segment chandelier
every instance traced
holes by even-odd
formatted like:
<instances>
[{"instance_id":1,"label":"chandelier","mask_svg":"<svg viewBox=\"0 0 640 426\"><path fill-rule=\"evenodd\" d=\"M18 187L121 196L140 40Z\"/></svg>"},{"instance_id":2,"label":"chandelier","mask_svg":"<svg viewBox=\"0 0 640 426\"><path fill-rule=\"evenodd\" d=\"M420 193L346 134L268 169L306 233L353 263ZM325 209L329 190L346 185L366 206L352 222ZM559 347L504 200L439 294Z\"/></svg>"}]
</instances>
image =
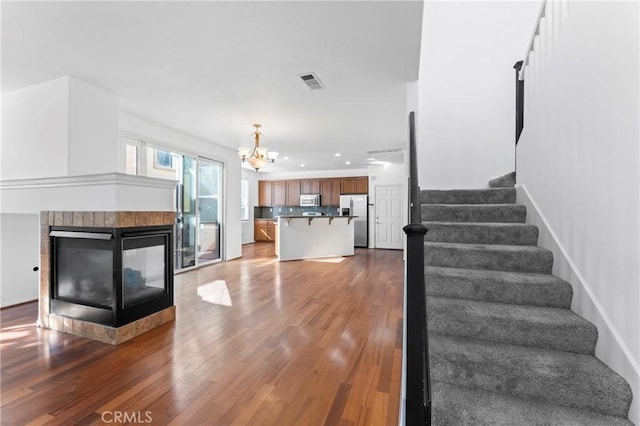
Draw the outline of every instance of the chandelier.
<instances>
[{"instance_id":1,"label":"chandelier","mask_svg":"<svg viewBox=\"0 0 640 426\"><path fill-rule=\"evenodd\" d=\"M279 154L278 152L270 151L265 147L261 147L259 144L262 133L258 130L261 128L261 124L254 124L255 130L252 134L254 136L255 142L253 149L246 147L242 147L238 148L238 154L242 161L247 163L257 171L268 162L272 163L276 161L276 159Z\"/></svg>"}]
</instances>

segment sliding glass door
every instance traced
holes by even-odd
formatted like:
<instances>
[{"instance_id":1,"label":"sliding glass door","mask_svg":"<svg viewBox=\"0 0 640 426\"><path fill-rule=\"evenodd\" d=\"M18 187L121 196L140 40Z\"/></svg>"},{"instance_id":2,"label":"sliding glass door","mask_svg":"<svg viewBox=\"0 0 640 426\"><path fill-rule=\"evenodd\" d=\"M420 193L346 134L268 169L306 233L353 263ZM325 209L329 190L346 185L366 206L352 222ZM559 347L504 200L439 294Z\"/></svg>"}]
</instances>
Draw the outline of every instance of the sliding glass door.
<instances>
[{"instance_id":1,"label":"sliding glass door","mask_svg":"<svg viewBox=\"0 0 640 426\"><path fill-rule=\"evenodd\" d=\"M175 269L179 270L198 266L220 260L222 256L221 247L222 203L222 188L223 164L216 161L182 155L181 160L180 180L177 193L176 247L175 254Z\"/></svg>"},{"instance_id":2,"label":"sliding glass door","mask_svg":"<svg viewBox=\"0 0 640 426\"><path fill-rule=\"evenodd\" d=\"M181 159L180 181L178 187L176 204L177 208L176 215L176 233L175 270L196 266L196 232L197 228L196 199L196 188L197 178L196 174L197 162L196 158L183 155Z\"/></svg>"},{"instance_id":3,"label":"sliding glass door","mask_svg":"<svg viewBox=\"0 0 640 426\"><path fill-rule=\"evenodd\" d=\"M198 265L221 259L220 240L220 232L222 223L221 216L222 208L221 204L222 196L222 176L223 164L219 162L198 158L198 192L197 196L198 212Z\"/></svg>"}]
</instances>

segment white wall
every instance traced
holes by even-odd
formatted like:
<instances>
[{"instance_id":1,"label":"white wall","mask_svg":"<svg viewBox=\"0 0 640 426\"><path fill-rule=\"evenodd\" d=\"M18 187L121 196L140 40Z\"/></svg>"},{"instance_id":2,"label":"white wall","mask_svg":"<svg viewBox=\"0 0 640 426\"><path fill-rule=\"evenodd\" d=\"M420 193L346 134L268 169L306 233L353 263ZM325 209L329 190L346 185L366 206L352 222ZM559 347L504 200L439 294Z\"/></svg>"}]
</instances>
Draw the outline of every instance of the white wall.
<instances>
[{"instance_id":1,"label":"white wall","mask_svg":"<svg viewBox=\"0 0 640 426\"><path fill-rule=\"evenodd\" d=\"M238 159L236 151L199 138L134 116L125 112L120 112L120 128L123 133L132 135L160 146L168 148L180 153L195 155L223 162L225 171L224 180L224 194L225 194L223 231L224 245L224 259L229 260L242 256L242 229L240 217L241 163Z\"/></svg>"},{"instance_id":2,"label":"white wall","mask_svg":"<svg viewBox=\"0 0 640 426\"><path fill-rule=\"evenodd\" d=\"M68 175L76 175L106 173L112 173L118 170L118 145L119 98L117 94L87 83L72 77L68 77L69 85L69 137L68 146L69 164Z\"/></svg>"},{"instance_id":3,"label":"white wall","mask_svg":"<svg viewBox=\"0 0 640 426\"><path fill-rule=\"evenodd\" d=\"M1 169L0 173L1 179L14 179L40 177L61 176L67 175L68 169L69 107L69 79L65 77L59 79L11 92L2 95Z\"/></svg>"},{"instance_id":4,"label":"white wall","mask_svg":"<svg viewBox=\"0 0 640 426\"><path fill-rule=\"evenodd\" d=\"M419 183L422 188L473 188L486 187L489 179L514 170L514 123L515 71L511 68L523 55L535 20L539 2L425 2L419 78L419 93L417 127L417 146L419 162Z\"/></svg>"},{"instance_id":5,"label":"white wall","mask_svg":"<svg viewBox=\"0 0 640 426\"><path fill-rule=\"evenodd\" d=\"M637 2L571 2L565 15L554 15L558 30L545 34L547 50L539 49L534 68L527 68L525 82L526 91L525 126L517 150L517 168L520 200L532 206L528 220L542 227L539 244L554 251L554 274L571 282L574 289L573 310L598 326L599 334L596 355L631 383L635 396L629 419L640 424L640 308L640 178L639 33L639 7Z\"/></svg>"},{"instance_id":6,"label":"white wall","mask_svg":"<svg viewBox=\"0 0 640 426\"><path fill-rule=\"evenodd\" d=\"M65 77L8 93L2 95L2 179L16 179L116 172L118 165L118 113L119 101L117 95L73 77Z\"/></svg>"},{"instance_id":7,"label":"white wall","mask_svg":"<svg viewBox=\"0 0 640 426\"><path fill-rule=\"evenodd\" d=\"M39 242L40 218L39 214L16 214L0 213L0 243L1 247L0 266L0 306L2 307L38 299L39 290L39 273L33 271L33 267L40 266L40 247Z\"/></svg>"}]
</instances>

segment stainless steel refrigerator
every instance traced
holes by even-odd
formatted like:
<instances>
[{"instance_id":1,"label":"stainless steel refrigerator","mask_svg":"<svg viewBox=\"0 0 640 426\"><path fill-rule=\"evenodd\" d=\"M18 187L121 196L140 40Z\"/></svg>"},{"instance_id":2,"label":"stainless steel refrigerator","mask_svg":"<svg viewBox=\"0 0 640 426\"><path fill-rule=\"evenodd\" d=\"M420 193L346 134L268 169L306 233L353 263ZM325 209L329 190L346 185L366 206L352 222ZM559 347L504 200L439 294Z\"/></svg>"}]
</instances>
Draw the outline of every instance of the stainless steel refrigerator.
<instances>
[{"instance_id":1,"label":"stainless steel refrigerator","mask_svg":"<svg viewBox=\"0 0 640 426\"><path fill-rule=\"evenodd\" d=\"M340 195L340 215L346 215L357 216L354 219L354 247L368 247L368 195Z\"/></svg>"}]
</instances>

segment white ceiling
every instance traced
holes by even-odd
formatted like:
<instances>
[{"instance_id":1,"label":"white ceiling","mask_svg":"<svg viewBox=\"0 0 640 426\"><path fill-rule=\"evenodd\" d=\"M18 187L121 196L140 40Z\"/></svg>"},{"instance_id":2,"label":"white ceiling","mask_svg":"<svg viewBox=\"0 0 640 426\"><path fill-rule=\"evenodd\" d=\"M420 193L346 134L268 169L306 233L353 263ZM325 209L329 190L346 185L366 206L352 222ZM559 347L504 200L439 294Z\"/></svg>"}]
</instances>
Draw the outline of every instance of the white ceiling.
<instances>
[{"instance_id":1,"label":"white ceiling","mask_svg":"<svg viewBox=\"0 0 640 426\"><path fill-rule=\"evenodd\" d=\"M2 1L2 91L6 92L66 75L71 75L120 94L121 110L231 148L252 144L252 123L263 123L263 145L290 158L269 166L271 172L300 170L300 163L306 163L306 170L329 170L367 167L367 151L403 148L407 138L406 83L418 79L423 1L306 1L134 2L12 2ZM314 71L327 89L312 92L297 76Z\"/></svg>"}]
</instances>

